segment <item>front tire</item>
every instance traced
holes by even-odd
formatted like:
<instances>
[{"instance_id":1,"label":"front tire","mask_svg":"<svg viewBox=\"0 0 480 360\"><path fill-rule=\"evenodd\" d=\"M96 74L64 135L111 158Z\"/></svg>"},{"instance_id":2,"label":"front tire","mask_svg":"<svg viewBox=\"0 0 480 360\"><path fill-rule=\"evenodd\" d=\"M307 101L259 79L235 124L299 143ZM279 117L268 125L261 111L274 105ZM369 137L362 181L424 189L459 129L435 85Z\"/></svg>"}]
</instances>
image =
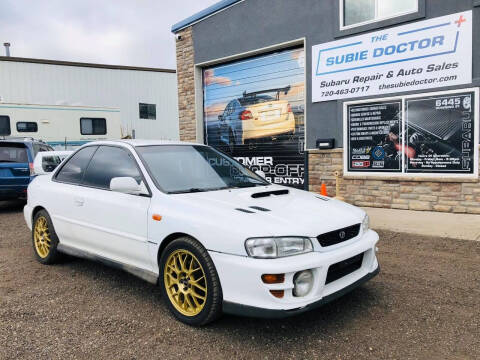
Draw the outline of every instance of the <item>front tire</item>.
<instances>
[{"instance_id":1,"label":"front tire","mask_svg":"<svg viewBox=\"0 0 480 360\"><path fill-rule=\"evenodd\" d=\"M169 309L177 319L189 325L198 326L206 325L221 316L223 297L220 282L214 264L207 251L200 243L189 237L181 237L171 242L162 253L160 261L160 283L162 295Z\"/></svg>"},{"instance_id":2,"label":"front tire","mask_svg":"<svg viewBox=\"0 0 480 360\"><path fill-rule=\"evenodd\" d=\"M43 264L52 264L58 262L61 257L61 253L58 252L57 247L59 242L49 214L44 210L39 210L34 217L32 227L32 243L36 259Z\"/></svg>"}]
</instances>

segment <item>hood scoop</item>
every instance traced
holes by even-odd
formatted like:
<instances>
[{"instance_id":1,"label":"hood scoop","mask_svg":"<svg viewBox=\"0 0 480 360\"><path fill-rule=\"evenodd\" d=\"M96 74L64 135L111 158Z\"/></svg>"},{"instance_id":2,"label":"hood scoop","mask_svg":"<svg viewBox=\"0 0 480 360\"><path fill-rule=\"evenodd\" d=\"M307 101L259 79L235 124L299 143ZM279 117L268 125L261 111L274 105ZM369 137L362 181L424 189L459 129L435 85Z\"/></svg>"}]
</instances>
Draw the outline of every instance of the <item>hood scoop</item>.
<instances>
[{"instance_id":1,"label":"hood scoop","mask_svg":"<svg viewBox=\"0 0 480 360\"><path fill-rule=\"evenodd\" d=\"M255 193L250 196L253 198L258 198L267 197L273 195L277 195L275 196L281 195L285 195L289 194L289 190L285 189L286 190L280 190L261 192Z\"/></svg>"}]
</instances>

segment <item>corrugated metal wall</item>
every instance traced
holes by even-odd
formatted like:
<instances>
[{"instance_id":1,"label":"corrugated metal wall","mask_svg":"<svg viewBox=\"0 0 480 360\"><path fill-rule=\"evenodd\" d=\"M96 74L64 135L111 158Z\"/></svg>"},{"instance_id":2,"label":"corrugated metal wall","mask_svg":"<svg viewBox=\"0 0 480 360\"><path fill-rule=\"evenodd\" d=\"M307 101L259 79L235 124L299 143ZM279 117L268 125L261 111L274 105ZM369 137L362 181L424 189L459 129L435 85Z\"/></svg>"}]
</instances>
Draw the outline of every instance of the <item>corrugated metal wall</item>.
<instances>
[{"instance_id":1,"label":"corrugated metal wall","mask_svg":"<svg viewBox=\"0 0 480 360\"><path fill-rule=\"evenodd\" d=\"M2 102L17 103L63 105L77 105L111 107L119 108L124 131L130 133L135 128L136 138L155 139L170 139L175 140L179 138L176 73L83 67L4 61L0 61L0 96ZM156 104L156 120L139 119L139 103L145 103Z\"/></svg>"}]
</instances>

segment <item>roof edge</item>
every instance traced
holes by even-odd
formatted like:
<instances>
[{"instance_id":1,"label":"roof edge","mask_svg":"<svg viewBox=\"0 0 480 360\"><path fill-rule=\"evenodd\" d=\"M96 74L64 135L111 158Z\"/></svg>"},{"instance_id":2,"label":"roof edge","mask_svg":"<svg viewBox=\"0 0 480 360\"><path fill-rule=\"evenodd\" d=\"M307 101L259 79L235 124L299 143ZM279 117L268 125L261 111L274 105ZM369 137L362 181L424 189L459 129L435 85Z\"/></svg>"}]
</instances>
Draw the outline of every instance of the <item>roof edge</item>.
<instances>
[{"instance_id":1,"label":"roof edge","mask_svg":"<svg viewBox=\"0 0 480 360\"><path fill-rule=\"evenodd\" d=\"M194 24L204 19L205 18L225 9L239 2L244 0L223 0L203 10L173 25L171 29L171 33L176 33L184 28Z\"/></svg>"},{"instance_id":2,"label":"roof edge","mask_svg":"<svg viewBox=\"0 0 480 360\"><path fill-rule=\"evenodd\" d=\"M0 61L20 62L29 63L44 64L53 65L70 66L77 67L100 68L104 69L125 70L142 71L157 72L172 73L176 73L176 69L168 69L145 67L128 66L120 65L114 65L104 64L90 63L78 62L64 61L44 59L28 58L18 57L12 57L0 56Z\"/></svg>"}]
</instances>

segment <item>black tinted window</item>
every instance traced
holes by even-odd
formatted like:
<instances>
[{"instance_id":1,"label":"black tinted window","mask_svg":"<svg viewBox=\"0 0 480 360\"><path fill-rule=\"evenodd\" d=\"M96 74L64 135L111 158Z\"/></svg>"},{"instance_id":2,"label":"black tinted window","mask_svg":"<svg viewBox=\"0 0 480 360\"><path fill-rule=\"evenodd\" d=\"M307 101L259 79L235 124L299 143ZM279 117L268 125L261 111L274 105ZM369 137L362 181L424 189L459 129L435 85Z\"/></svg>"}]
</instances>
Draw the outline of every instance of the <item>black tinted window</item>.
<instances>
[{"instance_id":1,"label":"black tinted window","mask_svg":"<svg viewBox=\"0 0 480 360\"><path fill-rule=\"evenodd\" d=\"M25 163L29 162L27 152L26 146L22 144L8 143L0 143L0 163L8 162L15 163Z\"/></svg>"},{"instance_id":2,"label":"black tinted window","mask_svg":"<svg viewBox=\"0 0 480 360\"><path fill-rule=\"evenodd\" d=\"M93 154L97 148L97 146L90 146L80 150L73 155L61 169L56 176L57 180L66 182L71 183L80 183L83 177L84 172Z\"/></svg>"},{"instance_id":3,"label":"black tinted window","mask_svg":"<svg viewBox=\"0 0 480 360\"><path fill-rule=\"evenodd\" d=\"M156 104L152 104L140 103L139 106L139 115L140 119L156 119Z\"/></svg>"},{"instance_id":4,"label":"black tinted window","mask_svg":"<svg viewBox=\"0 0 480 360\"><path fill-rule=\"evenodd\" d=\"M128 151L117 147L107 146L101 146L92 158L84 177L83 184L100 188L109 189L111 179L115 177L133 177L139 184L141 180L141 176L136 165L136 162L128 152Z\"/></svg>"},{"instance_id":5,"label":"black tinted window","mask_svg":"<svg viewBox=\"0 0 480 360\"><path fill-rule=\"evenodd\" d=\"M36 132L38 131L38 127L36 122L17 122L16 125L17 131L20 132Z\"/></svg>"},{"instance_id":6,"label":"black tinted window","mask_svg":"<svg viewBox=\"0 0 480 360\"><path fill-rule=\"evenodd\" d=\"M0 135L4 136L6 135L10 135L11 133L10 123L10 119L8 116L4 116L0 115Z\"/></svg>"},{"instance_id":7,"label":"black tinted window","mask_svg":"<svg viewBox=\"0 0 480 360\"><path fill-rule=\"evenodd\" d=\"M106 124L106 119L102 118L81 118L80 120L81 134L84 135L104 135L107 133Z\"/></svg>"}]
</instances>

